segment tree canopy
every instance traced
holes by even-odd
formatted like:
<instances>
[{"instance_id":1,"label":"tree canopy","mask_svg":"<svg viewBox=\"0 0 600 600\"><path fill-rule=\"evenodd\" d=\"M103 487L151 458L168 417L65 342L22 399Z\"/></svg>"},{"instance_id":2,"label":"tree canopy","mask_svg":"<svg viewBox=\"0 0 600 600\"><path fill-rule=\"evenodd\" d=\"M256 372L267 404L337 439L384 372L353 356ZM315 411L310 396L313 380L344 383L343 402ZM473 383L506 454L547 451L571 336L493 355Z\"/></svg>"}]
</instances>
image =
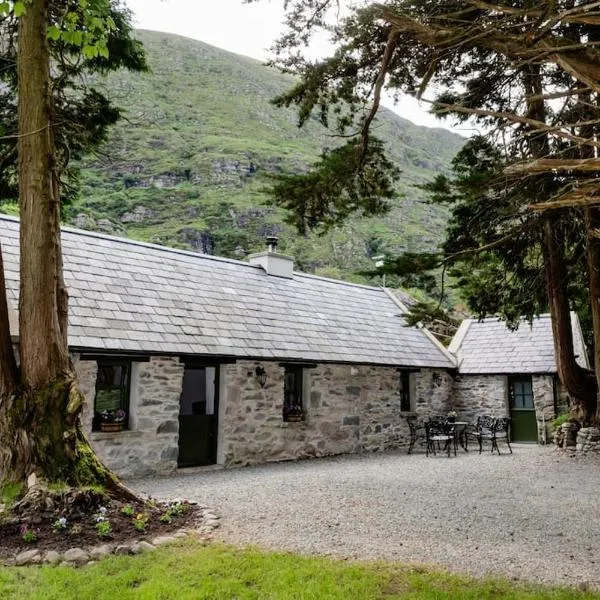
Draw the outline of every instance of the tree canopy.
<instances>
[{"instance_id":1,"label":"tree canopy","mask_svg":"<svg viewBox=\"0 0 600 600\"><path fill-rule=\"evenodd\" d=\"M359 156L365 156L371 140L371 131L383 92L411 94L429 103L436 114L470 122L483 133L469 142L455 161L453 178L441 177L429 187L435 201L449 202L453 209L447 240L439 254L439 263L450 264L471 306L478 314L500 314L515 325L522 314L530 316L548 308L552 315L558 372L582 418L587 421L599 418L596 381L575 363L569 309L574 306L588 313L594 331L596 374L600 376L600 278L600 214L598 206L598 143L600 75L600 4L590 1L556 0L496 2L476 0L393 0L360 3L349 10L334 0L290 0L286 2L288 30L275 45L274 65L301 78L298 84L275 102L299 107L300 125L312 114L350 138L345 147L355 144ZM303 56L303 47L318 29L330 31L336 50L327 60L310 61ZM289 181L282 180L274 193L285 204ZM360 157L351 168L356 179L364 174ZM361 197L366 207L375 205L366 195ZM383 150L380 155L381 175L385 175ZM328 226L327 213L319 222Z\"/></svg>"}]
</instances>

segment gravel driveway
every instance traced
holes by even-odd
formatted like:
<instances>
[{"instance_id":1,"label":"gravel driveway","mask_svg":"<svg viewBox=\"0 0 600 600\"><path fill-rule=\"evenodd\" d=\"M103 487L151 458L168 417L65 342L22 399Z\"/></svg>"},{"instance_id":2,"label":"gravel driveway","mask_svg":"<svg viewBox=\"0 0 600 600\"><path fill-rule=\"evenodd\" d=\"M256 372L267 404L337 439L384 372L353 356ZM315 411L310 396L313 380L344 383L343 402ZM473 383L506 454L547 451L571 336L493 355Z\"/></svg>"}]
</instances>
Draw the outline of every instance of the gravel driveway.
<instances>
[{"instance_id":1,"label":"gravel driveway","mask_svg":"<svg viewBox=\"0 0 600 600\"><path fill-rule=\"evenodd\" d=\"M433 564L476 575L491 573L519 579L576 585L586 582L600 588L600 457L571 456L549 447L514 445L514 454L497 455L460 452L457 457L426 458L424 454L407 455L398 453L341 457L228 470L209 471L129 482L136 489L159 498L188 498L208 505L223 518L218 537L230 543L363 559L383 558L404 562Z\"/></svg>"}]
</instances>

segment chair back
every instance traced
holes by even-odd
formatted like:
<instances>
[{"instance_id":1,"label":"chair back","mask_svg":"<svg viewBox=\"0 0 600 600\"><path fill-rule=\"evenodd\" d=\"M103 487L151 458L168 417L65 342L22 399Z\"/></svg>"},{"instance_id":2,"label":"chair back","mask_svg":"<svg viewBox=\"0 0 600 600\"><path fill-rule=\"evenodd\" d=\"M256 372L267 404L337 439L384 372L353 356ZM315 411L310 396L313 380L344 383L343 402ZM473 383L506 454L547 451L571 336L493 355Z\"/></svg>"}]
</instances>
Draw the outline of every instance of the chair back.
<instances>
[{"instance_id":1,"label":"chair back","mask_svg":"<svg viewBox=\"0 0 600 600\"><path fill-rule=\"evenodd\" d=\"M499 418L495 419L494 427L494 431L496 434L501 433L506 433L508 436L511 421L510 418L504 418Z\"/></svg>"},{"instance_id":2,"label":"chair back","mask_svg":"<svg viewBox=\"0 0 600 600\"><path fill-rule=\"evenodd\" d=\"M431 438L433 436L439 436L448 437L452 435L454 428L454 424L448 422L444 419L439 419L433 418L425 422L426 432L428 438Z\"/></svg>"},{"instance_id":3,"label":"chair back","mask_svg":"<svg viewBox=\"0 0 600 600\"><path fill-rule=\"evenodd\" d=\"M484 415L478 417L476 425L476 432L484 432L489 433L493 432L495 427L496 419L488 415Z\"/></svg>"}]
</instances>

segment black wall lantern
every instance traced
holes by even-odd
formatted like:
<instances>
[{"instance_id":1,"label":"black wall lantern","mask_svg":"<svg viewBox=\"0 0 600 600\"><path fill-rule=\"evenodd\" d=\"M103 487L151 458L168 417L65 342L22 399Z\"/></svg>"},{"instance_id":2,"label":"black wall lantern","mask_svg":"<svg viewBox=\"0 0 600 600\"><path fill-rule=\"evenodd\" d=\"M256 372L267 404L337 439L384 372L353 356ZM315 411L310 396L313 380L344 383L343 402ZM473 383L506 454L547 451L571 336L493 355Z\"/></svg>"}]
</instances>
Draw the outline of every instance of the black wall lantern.
<instances>
[{"instance_id":1,"label":"black wall lantern","mask_svg":"<svg viewBox=\"0 0 600 600\"><path fill-rule=\"evenodd\" d=\"M441 375L439 373L435 372L434 372L432 376L433 382L434 383L436 387L440 387L442 383L443 380Z\"/></svg>"},{"instance_id":2,"label":"black wall lantern","mask_svg":"<svg viewBox=\"0 0 600 600\"><path fill-rule=\"evenodd\" d=\"M259 384L261 388L264 388L267 382L267 374L264 368L260 365L256 367L255 372L256 377Z\"/></svg>"}]
</instances>

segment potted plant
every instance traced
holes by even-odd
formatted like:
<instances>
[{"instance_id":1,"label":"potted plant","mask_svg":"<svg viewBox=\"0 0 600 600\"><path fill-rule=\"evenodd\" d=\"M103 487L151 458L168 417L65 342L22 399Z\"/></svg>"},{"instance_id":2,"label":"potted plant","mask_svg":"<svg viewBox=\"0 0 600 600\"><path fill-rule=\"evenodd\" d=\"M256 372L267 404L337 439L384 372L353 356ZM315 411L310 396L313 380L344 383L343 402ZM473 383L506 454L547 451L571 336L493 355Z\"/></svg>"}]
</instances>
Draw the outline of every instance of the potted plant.
<instances>
[{"instance_id":1,"label":"potted plant","mask_svg":"<svg viewBox=\"0 0 600 600\"><path fill-rule=\"evenodd\" d=\"M298 422L302 421L304 417L302 407L297 404L292 404L288 406L284 406L284 421L289 422Z\"/></svg>"},{"instance_id":2,"label":"potted plant","mask_svg":"<svg viewBox=\"0 0 600 600\"><path fill-rule=\"evenodd\" d=\"M120 408L115 410L104 410L99 414L100 420L100 428L102 432L118 432L123 431L127 415L126 411Z\"/></svg>"},{"instance_id":3,"label":"potted plant","mask_svg":"<svg viewBox=\"0 0 600 600\"><path fill-rule=\"evenodd\" d=\"M451 423L455 422L457 417L457 412L453 410L450 410L447 415L447 421Z\"/></svg>"}]
</instances>

